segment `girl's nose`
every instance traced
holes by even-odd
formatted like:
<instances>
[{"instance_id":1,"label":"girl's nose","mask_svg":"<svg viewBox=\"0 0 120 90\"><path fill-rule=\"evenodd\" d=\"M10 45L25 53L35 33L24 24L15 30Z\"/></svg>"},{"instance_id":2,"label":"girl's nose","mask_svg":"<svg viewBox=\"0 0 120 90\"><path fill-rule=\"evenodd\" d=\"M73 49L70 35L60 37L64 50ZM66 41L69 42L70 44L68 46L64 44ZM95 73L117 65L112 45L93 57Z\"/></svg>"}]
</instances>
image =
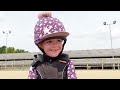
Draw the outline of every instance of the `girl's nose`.
<instances>
[{"instance_id":1,"label":"girl's nose","mask_svg":"<svg viewBox=\"0 0 120 90\"><path fill-rule=\"evenodd\" d=\"M52 46L56 46L60 43L58 41L54 40L52 44L54 45Z\"/></svg>"}]
</instances>

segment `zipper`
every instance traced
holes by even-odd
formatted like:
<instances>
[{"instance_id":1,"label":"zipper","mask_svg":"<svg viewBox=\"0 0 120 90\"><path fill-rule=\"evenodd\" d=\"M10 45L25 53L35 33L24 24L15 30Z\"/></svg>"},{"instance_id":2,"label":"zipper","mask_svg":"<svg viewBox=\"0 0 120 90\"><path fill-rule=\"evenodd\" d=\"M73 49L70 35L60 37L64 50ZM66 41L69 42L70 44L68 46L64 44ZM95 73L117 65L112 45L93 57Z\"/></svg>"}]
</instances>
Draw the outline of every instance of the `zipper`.
<instances>
[{"instance_id":1,"label":"zipper","mask_svg":"<svg viewBox=\"0 0 120 90\"><path fill-rule=\"evenodd\" d=\"M37 71L39 74L41 78L42 80L43 78L40 72L37 70Z\"/></svg>"},{"instance_id":2,"label":"zipper","mask_svg":"<svg viewBox=\"0 0 120 90\"><path fill-rule=\"evenodd\" d=\"M67 63L63 69L62 74L62 80L63 78L64 71L68 64Z\"/></svg>"},{"instance_id":3,"label":"zipper","mask_svg":"<svg viewBox=\"0 0 120 90\"><path fill-rule=\"evenodd\" d=\"M52 63L52 59L50 59L50 65Z\"/></svg>"}]
</instances>

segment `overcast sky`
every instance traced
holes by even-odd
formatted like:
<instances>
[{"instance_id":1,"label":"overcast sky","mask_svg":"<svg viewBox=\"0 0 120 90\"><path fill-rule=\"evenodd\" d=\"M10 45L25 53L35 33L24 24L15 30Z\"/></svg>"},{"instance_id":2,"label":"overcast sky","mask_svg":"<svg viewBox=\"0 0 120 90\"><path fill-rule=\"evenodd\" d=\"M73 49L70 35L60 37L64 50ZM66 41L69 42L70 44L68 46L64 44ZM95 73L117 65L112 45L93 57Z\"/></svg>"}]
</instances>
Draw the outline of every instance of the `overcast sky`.
<instances>
[{"instance_id":1,"label":"overcast sky","mask_svg":"<svg viewBox=\"0 0 120 90\"><path fill-rule=\"evenodd\" d=\"M64 51L73 50L79 50L98 49L110 49L111 47L110 30L108 25L103 25L103 22L107 22L107 24L111 24L112 42L112 47L115 48L120 48L120 11L52 11L52 16L56 17L57 18L61 21L62 21L66 29L70 34L67 39L68 39L64 49ZM30 52L39 52L39 50L35 44L34 43L34 27L38 19L37 17L38 11L0 11L0 46L6 45L6 34L3 34L2 31L4 31L7 33L10 29L11 33L8 36L7 46L10 47L14 47L18 49L23 49ZM113 20L114 22L116 19L116 24L113 24Z\"/></svg>"}]
</instances>

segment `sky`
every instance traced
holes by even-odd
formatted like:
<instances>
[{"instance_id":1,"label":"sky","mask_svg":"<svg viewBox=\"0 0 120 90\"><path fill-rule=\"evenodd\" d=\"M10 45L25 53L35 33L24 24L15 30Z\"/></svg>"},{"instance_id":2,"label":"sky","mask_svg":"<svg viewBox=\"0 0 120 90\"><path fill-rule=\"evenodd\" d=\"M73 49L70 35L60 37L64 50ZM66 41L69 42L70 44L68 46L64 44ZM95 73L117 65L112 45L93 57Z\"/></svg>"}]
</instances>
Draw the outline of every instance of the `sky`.
<instances>
[{"instance_id":1,"label":"sky","mask_svg":"<svg viewBox=\"0 0 120 90\"><path fill-rule=\"evenodd\" d=\"M101 49L108 49L115 48L113 49L120 48L120 11L52 11L52 16L59 19L64 24L66 31L70 33L70 34L67 38L67 42L64 48L64 51L75 50L82 50ZM3 34L3 31L7 33L10 31L12 32L9 35L8 33L7 43L7 47L14 47L17 49L24 49L25 51L34 52L39 52L39 51L38 47L34 44L34 27L38 20L38 15L39 11L0 11L0 46L6 45L6 40L7 34ZM107 22L105 23L110 24L110 28L109 29L109 25L103 25L103 22ZM116 24L113 24L113 21L116 21ZM111 33L110 35L110 31L111 29Z\"/></svg>"}]
</instances>

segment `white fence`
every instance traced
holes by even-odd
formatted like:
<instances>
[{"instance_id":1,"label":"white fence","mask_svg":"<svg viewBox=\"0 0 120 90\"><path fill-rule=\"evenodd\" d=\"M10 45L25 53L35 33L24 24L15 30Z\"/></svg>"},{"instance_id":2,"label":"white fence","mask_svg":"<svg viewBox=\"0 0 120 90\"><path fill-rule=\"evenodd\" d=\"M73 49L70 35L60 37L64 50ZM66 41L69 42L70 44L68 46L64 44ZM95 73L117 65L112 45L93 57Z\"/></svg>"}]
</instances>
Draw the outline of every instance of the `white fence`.
<instances>
[{"instance_id":1,"label":"white fence","mask_svg":"<svg viewBox=\"0 0 120 90\"><path fill-rule=\"evenodd\" d=\"M109 69L107 68L116 69L120 69L120 49L99 49L97 50L80 50L68 51L64 51L64 53L68 54L70 58L73 62L76 68L83 69L106 69L104 68ZM34 55L36 54L40 54L37 52L33 53L20 53L4 54L0 54L0 68L15 67L21 67L25 68L26 67L30 67L30 66L33 61ZM114 58L111 57L114 56Z\"/></svg>"},{"instance_id":2,"label":"white fence","mask_svg":"<svg viewBox=\"0 0 120 90\"><path fill-rule=\"evenodd\" d=\"M74 64L76 69L120 69L120 58L92 58L88 59L70 59L73 61L73 65ZM19 68L23 68L30 67L30 66L33 61L34 60L13 60L9 61L0 61L0 67L2 69L0 70L5 69L12 67L12 69L15 69L19 67Z\"/></svg>"}]
</instances>

